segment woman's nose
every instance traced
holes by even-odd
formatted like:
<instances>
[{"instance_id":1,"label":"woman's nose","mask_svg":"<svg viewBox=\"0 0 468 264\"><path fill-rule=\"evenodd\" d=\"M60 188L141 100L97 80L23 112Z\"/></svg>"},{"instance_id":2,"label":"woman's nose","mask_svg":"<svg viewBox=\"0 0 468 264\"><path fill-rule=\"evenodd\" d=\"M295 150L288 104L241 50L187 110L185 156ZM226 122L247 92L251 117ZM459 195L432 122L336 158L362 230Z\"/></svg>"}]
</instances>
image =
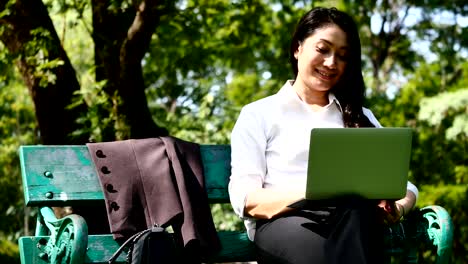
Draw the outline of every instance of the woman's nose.
<instances>
[{"instance_id":1,"label":"woman's nose","mask_svg":"<svg viewBox=\"0 0 468 264\"><path fill-rule=\"evenodd\" d=\"M331 56L327 56L324 61L324 66L329 67L327 68L332 68L332 69L336 68L336 62L335 55L329 55Z\"/></svg>"}]
</instances>

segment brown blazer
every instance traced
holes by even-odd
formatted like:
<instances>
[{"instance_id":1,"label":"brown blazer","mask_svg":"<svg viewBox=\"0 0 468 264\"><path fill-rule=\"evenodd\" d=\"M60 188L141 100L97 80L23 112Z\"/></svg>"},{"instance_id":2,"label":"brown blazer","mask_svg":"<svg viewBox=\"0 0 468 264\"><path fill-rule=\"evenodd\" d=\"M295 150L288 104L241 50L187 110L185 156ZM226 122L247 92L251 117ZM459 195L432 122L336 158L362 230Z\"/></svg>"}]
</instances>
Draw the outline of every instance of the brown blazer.
<instances>
[{"instance_id":1,"label":"brown blazer","mask_svg":"<svg viewBox=\"0 0 468 264\"><path fill-rule=\"evenodd\" d=\"M220 244L213 221L204 184L203 170L199 145L172 137L153 138L97 143L88 143L87 146L96 167L105 198L108 218L110 224L111 232L115 239L127 238L138 231L148 228L155 224L165 227L171 225L185 247L189 242L199 245L202 254L210 254L220 249Z\"/></svg>"}]
</instances>

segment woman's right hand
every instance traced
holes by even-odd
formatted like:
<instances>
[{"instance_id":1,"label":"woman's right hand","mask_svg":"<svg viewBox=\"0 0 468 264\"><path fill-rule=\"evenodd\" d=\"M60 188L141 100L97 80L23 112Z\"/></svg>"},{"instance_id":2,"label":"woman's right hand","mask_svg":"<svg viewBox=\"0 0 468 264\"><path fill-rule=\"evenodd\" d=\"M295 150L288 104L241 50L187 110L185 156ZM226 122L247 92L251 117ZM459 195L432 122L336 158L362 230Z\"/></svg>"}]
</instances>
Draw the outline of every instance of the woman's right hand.
<instances>
[{"instance_id":1,"label":"woman's right hand","mask_svg":"<svg viewBox=\"0 0 468 264\"><path fill-rule=\"evenodd\" d=\"M285 191L274 189L269 189L262 188L251 191L247 196L244 210L244 214L258 219L270 219L277 216L296 209L287 206L291 204L304 198L303 194L299 194L299 192L289 191Z\"/></svg>"},{"instance_id":2,"label":"woman's right hand","mask_svg":"<svg viewBox=\"0 0 468 264\"><path fill-rule=\"evenodd\" d=\"M385 223L390 224L394 224L398 222L400 220L404 213L404 209L403 209L402 205L393 200L383 200L377 205L381 208L382 217Z\"/></svg>"},{"instance_id":3,"label":"woman's right hand","mask_svg":"<svg viewBox=\"0 0 468 264\"><path fill-rule=\"evenodd\" d=\"M394 224L401 220L401 218L415 206L416 200L416 196L411 190L407 190L406 196L401 199L396 201L392 200L384 200L380 202L378 206L380 207L384 221L389 224Z\"/></svg>"}]
</instances>

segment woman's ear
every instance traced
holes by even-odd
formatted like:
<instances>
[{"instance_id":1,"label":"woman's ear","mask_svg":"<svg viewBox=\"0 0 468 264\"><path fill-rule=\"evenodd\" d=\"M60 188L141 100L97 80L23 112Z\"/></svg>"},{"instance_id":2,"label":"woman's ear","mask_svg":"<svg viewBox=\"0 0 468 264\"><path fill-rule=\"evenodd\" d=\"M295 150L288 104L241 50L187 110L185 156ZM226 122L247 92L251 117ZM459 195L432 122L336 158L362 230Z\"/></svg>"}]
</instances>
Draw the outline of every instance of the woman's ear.
<instances>
[{"instance_id":1,"label":"woman's ear","mask_svg":"<svg viewBox=\"0 0 468 264\"><path fill-rule=\"evenodd\" d=\"M299 53L302 48L301 41L300 43L299 41L298 46L295 52L294 51L294 56L297 61L298 57Z\"/></svg>"}]
</instances>

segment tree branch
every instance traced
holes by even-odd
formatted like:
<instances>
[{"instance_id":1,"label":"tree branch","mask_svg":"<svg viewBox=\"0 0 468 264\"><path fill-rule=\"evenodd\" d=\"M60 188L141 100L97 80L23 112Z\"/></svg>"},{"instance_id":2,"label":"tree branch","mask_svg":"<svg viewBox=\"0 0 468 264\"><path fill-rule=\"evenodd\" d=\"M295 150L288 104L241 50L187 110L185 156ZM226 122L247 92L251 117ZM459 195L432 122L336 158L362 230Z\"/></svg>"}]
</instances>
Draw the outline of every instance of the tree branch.
<instances>
[{"instance_id":1,"label":"tree branch","mask_svg":"<svg viewBox=\"0 0 468 264\"><path fill-rule=\"evenodd\" d=\"M122 46L121 55L123 55L122 60L127 62L131 61L140 63L148 48L151 41L151 37L155 31L160 19L160 15L158 12L158 5L156 0L143 0L137 7L135 18L127 33L127 37Z\"/></svg>"}]
</instances>

